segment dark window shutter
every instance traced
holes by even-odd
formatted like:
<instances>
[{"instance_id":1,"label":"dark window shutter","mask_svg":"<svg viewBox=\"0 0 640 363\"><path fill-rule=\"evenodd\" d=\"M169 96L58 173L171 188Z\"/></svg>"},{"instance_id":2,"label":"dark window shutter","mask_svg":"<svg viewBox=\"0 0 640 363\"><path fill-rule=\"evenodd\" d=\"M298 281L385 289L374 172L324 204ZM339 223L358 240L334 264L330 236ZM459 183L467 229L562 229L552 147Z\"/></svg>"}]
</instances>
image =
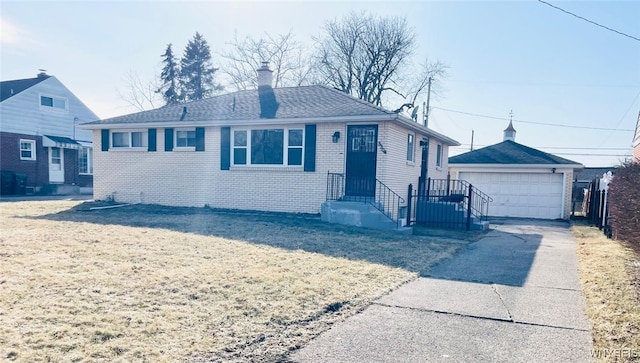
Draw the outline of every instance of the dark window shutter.
<instances>
[{"instance_id":1,"label":"dark window shutter","mask_svg":"<svg viewBox=\"0 0 640 363\"><path fill-rule=\"evenodd\" d=\"M221 170L230 170L230 151L231 147L230 142L230 127L222 127L221 130Z\"/></svg>"},{"instance_id":2,"label":"dark window shutter","mask_svg":"<svg viewBox=\"0 0 640 363\"><path fill-rule=\"evenodd\" d=\"M172 151L173 149L174 128L165 128L164 134L165 144L164 150L167 151Z\"/></svg>"},{"instance_id":3,"label":"dark window shutter","mask_svg":"<svg viewBox=\"0 0 640 363\"><path fill-rule=\"evenodd\" d=\"M195 151L205 151L205 130L203 127L199 127L195 129L196 139L196 144Z\"/></svg>"},{"instance_id":4,"label":"dark window shutter","mask_svg":"<svg viewBox=\"0 0 640 363\"><path fill-rule=\"evenodd\" d=\"M101 132L101 151L108 151L109 147L109 136L110 134L108 129L102 129Z\"/></svg>"},{"instance_id":5,"label":"dark window shutter","mask_svg":"<svg viewBox=\"0 0 640 363\"><path fill-rule=\"evenodd\" d=\"M316 151L316 125L315 124L311 125L305 125L305 139L304 162L304 171L308 171L311 172L315 171Z\"/></svg>"},{"instance_id":6,"label":"dark window shutter","mask_svg":"<svg viewBox=\"0 0 640 363\"><path fill-rule=\"evenodd\" d=\"M157 151L157 144L156 140L157 138L157 131L155 128L151 128L149 129L148 130L148 150L149 152L153 152Z\"/></svg>"}]
</instances>

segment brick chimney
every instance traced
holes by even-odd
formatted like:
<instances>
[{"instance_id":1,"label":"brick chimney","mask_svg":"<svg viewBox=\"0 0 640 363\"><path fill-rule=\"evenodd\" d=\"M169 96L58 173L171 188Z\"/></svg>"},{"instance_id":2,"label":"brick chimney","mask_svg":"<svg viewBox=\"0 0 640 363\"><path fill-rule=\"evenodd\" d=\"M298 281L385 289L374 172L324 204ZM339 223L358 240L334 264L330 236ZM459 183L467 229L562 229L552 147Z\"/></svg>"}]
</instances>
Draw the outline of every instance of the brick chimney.
<instances>
[{"instance_id":1,"label":"brick chimney","mask_svg":"<svg viewBox=\"0 0 640 363\"><path fill-rule=\"evenodd\" d=\"M267 87L272 87L273 75L272 77L273 70L272 72L269 68L269 62L267 61L263 61L262 64L261 68L257 69L258 77L258 87L269 86Z\"/></svg>"}]
</instances>

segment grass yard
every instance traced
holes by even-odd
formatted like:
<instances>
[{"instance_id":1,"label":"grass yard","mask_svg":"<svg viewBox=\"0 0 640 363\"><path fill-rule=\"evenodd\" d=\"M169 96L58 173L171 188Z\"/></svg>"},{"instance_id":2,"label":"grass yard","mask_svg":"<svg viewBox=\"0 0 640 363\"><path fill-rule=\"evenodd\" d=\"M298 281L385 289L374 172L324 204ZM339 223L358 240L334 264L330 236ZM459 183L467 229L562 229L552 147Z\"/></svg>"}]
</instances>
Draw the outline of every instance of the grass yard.
<instances>
[{"instance_id":1,"label":"grass yard","mask_svg":"<svg viewBox=\"0 0 640 363\"><path fill-rule=\"evenodd\" d=\"M191 208L172 208L141 205L90 211L95 204L69 201L0 202L0 359L35 362L130 361L146 362L183 361L278 361L332 325L360 311L380 296L423 273L432 265L455 252L461 244L441 243L434 237L397 235L321 223L317 217L269 213L240 213Z\"/></svg>"},{"instance_id":2,"label":"grass yard","mask_svg":"<svg viewBox=\"0 0 640 363\"><path fill-rule=\"evenodd\" d=\"M587 314L591 322L594 342L594 354L599 361L606 362L640 362L640 258L636 252L621 242L606 238L602 232L596 228L581 224L577 222L571 227L578 244L577 250L580 263L580 273L583 289L587 303Z\"/></svg>"}]
</instances>

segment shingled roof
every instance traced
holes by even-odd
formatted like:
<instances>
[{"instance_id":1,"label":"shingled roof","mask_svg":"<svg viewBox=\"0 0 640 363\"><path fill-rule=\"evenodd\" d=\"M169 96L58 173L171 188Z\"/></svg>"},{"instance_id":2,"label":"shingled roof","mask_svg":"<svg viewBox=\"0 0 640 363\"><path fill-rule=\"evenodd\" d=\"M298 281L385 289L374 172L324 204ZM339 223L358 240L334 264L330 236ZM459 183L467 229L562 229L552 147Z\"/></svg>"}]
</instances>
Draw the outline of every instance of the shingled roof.
<instances>
[{"instance_id":1,"label":"shingled roof","mask_svg":"<svg viewBox=\"0 0 640 363\"><path fill-rule=\"evenodd\" d=\"M0 102L1 102L41 82L49 78L51 76L45 75L34 78L4 81L0 82Z\"/></svg>"},{"instance_id":2,"label":"shingled roof","mask_svg":"<svg viewBox=\"0 0 640 363\"><path fill-rule=\"evenodd\" d=\"M228 124L234 121L247 122L274 120L273 123L284 122L307 122L312 121L319 122L376 121L394 121L409 129L434 137L449 145L460 146L459 142L432 130L406 117L351 96L343 92L321 85L274 88L262 86L255 90L238 91L209 98L106 119L82 124L80 128L91 129L121 127L143 127L147 124L157 127L187 125Z\"/></svg>"},{"instance_id":3,"label":"shingled roof","mask_svg":"<svg viewBox=\"0 0 640 363\"><path fill-rule=\"evenodd\" d=\"M449 158L449 164L549 164L553 165L560 164L564 165L569 164L581 165L580 163L550 154L541 151L515 142L510 140L507 140L500 143L479 149L455 156Z\"/></svg>"},{"instance_id":4,"label":"shingled roof","mask_svg":"<svg viewBox=\"0 0 640 363\"><path fill-rule=\"evenodd\" d=\"M187 111L184 121L251 120L269 118L285 119L302 118L316 118L350 116L383 115L396 115L392 112L325 86L315 85L295 87L273 88L273 94L256 90L241 91L220 95L205 99L117 117L92 122L84 125L105 124L118 124L156 122L174 122L180 120L185 106Z\"/></svg>"}]
</instances>

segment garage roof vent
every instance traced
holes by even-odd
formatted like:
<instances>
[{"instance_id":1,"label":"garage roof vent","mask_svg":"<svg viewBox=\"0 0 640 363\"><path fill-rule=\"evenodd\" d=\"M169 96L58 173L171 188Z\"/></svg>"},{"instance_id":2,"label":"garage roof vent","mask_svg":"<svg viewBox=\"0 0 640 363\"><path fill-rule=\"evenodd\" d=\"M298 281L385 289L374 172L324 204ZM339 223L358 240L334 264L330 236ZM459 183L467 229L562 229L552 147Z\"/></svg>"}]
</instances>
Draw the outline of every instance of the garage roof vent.
<instances>
[{"instance_id":1,"label":"garage roof vent","mask_svg":"<svg viewBox=\"0 0 640 363\"><path fill-rule=\"evenodd\" d=\"M515 141L516 130L514 128L512 124L512 119L513 113L511 110L510 115L510 121L508 126L504 131L503 141L508 141L506 140Z\"/></svg>"}]
</instances>

